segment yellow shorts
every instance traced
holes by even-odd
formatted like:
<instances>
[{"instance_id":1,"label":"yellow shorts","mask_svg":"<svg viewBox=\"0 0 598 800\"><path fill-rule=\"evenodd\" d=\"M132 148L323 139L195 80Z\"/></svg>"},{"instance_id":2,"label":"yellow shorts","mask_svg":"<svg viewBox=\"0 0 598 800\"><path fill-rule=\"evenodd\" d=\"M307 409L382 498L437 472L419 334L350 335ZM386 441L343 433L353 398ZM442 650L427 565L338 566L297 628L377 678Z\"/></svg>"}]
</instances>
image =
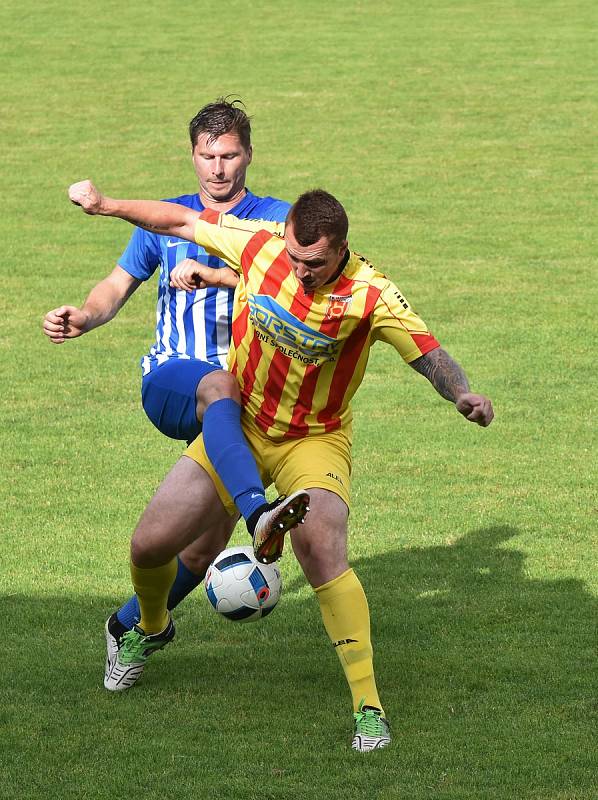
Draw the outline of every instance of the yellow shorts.
<instances>
[{"instance_id":1,"label":"yellow shorts","mask_svg":"<svg viewBox=\"0 0 598 800\"><path fill-rule=\"evenodd\" d=\"M321 488L335 493L349 506L351 466L351 447L347 436L340 430L291 440L273 441L248 420L243 419L243 430L256 461L265 488L274 483L278 493L288 495L300 489ZM201 433L191 444L184 453L205 469L212 479L225 508L230 515L236 513L236 506L220 480L206 454Z\"/></svg>"}]
</instances>

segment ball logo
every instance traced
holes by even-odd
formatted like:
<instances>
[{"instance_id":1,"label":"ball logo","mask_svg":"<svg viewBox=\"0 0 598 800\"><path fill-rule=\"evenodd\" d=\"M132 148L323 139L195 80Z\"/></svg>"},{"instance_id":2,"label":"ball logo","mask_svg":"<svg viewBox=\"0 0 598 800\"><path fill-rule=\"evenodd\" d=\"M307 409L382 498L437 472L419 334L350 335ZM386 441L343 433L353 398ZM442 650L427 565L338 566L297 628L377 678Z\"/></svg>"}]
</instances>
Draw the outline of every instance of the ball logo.
<instances>
[{"instance_id":1,"label":"ball logo","mask_svg":"<svg viewBox=\"0 0 598 800\"><path fill-rule=\"evenodd\" d=\"M204 585L207 598L212 608L228 620L240 622L251 622L265 617L275 608L280 596L282 584L280 573L274 565L260 564L256 561L252 545L228 548L219 554L208 568Z\"/></svg>"},{"instance_id":2,"label":"ball logo","mask_svg":"<svg viewBox=\"0 0 598 800\"><path fill-rule=\"evenodd\" d=\"M268 587L264 585L256 594L259 605L262 606L266 602L270 595L270 591Z\"/></svg>"}]
</instances>

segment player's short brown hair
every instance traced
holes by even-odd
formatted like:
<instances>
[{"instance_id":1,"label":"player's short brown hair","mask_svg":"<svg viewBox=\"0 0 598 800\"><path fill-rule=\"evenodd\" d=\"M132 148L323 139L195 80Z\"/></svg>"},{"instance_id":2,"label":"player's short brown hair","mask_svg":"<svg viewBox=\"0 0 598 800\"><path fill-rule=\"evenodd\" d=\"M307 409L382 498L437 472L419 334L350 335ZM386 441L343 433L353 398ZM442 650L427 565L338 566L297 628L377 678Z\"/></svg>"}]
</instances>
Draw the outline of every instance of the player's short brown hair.
<instances>
[{"instance_id":1,"label":"player's short brown hair","mask_svg":"<svg viewBox=\"0 0 598 800\"><path fill-rule=\"evenodd\" d=\"M292 206L287 217L287 224L292 224L294 237L299 244L304 247L314 243L324 236L329 240L333 247L339 246L347 239L348 229L348 220L346 212L340 202L329 193L321 189L315 189L302 194Z\"/></svg>"},{"instance_id":2,"label":"player's short brown hair","mask_svg":"<svg viewBox=\"0 0 598 800\"><path fill-rule=\"evenodd\" d=\"M195 116L189 124L189 132L192 148L197 144L198 137L203 133L209 133L208 141L212 142L217 138L228 133L236 133L244 149L248 151L251 145L251 133L250 118L244 110L244 105L240 99L232 99L228 97L218 97L215 102L205 105Z\"/></svg>"}]
</instances>

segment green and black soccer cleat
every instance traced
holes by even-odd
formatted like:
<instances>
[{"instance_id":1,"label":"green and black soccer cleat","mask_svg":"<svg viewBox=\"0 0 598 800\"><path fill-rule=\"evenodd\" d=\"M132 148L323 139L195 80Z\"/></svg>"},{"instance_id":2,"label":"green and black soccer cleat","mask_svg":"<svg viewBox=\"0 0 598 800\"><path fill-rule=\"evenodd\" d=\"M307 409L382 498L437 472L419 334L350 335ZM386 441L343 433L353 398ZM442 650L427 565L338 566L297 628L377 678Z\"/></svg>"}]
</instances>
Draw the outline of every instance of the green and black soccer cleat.
<instances>
[{"instance_id":1,"label":"green and black soccer cleat","mask_svg":"<svg viewBox=\"0 0 598 800\"><path fill-rule=\"evenodd\" d=\"M169 614L169 621L164 630L158 633L149 635L136 626L122 635L117 643L117 650L109 671L104 680L104 687L110 691L123 691L134 685L141 675L147 660L152 653L161 649L171 642L175 634L175 627ZM108 648L107 665L111 658L111 648L113 644L107 636L116 639L109 629L110 619L106 625L106 635Z\"/></svg>"},{"instance_id":2,"label":"green and black soccer cleat","mask_svg":"<svg viewBox=\"0 0 598 800\"><path fill-rule=\"evenodd\" d=\"M382 716L382 712L380 709L367 706L363 706L363 700L358 711L354 713L354 734L352 742L352 748L357 751L362 752L367 752L385 747L390 744L391 740L389 722Z\"/></svg>"}]
</instances>

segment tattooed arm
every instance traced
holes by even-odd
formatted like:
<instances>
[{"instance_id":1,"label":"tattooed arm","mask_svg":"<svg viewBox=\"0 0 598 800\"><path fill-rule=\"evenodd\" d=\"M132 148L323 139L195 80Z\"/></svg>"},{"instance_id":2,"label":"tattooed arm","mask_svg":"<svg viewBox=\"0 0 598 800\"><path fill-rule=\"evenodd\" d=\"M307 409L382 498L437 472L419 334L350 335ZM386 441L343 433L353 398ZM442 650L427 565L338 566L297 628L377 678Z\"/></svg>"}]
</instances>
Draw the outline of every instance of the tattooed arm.
<instances>
[{"instance_id":1,"label":"tattooed arm","mask_svg":"<svg viewBox=\"0 0 598 800\"><path fill-rule=\"evenodd\" d=\"M414 369L428 379L440 395L448 401L455 402L460 394L469 392L469 383L463 369L451 357L448 353L441 348L437 348L409 363Z\"/></svg>"},{"instance_id":2,"label":"tattooed arm","mask_svg":"<svg viewBox=\"0 0 598 800\"><path fill-rule=\"evenodd\" d=\"M494 415L491 402L487 397L470 392L468 379L460 365L445 351L441 348L437 348L411 362L410 366L429 380L439 394L447 400L454 403L458 411L469 420L485 427L489 425Z\"/></svg>"}]
</instances>

